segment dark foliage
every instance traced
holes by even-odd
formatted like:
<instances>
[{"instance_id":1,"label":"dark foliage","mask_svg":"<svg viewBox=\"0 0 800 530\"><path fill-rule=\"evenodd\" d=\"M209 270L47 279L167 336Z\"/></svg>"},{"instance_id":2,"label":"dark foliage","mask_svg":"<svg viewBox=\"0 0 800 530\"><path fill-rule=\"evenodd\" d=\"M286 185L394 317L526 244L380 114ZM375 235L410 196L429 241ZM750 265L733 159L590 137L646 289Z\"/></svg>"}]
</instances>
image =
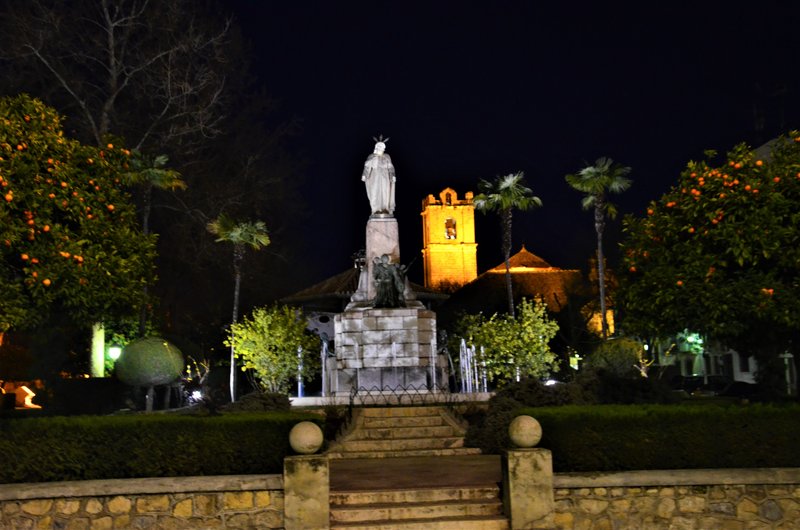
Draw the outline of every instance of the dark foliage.
<instances>
[{"instance_id":1,"label":"dark foliage","mask_svg":"<svg viewBox=\"0 0 800 530\"><path fill-rule=\"evenodd\" d=\"M502 399L490 409L479 430L470 428L468 444L480 446L484 452L497 453L509 447L507 431L510 421L519 414L529 414L542 424L543 436L539 446L552 450L554 471L561 472L621 471L625 470L782 467L799 467L800 462L795 443L800 434L800 405L774 405L720 406L715 405L575 406L539 408L525 408L508 399Z\"/></svg>"},{"instance_id":2,"label":"dark foliage","mask_svg":"<svg viewBox=\"0 0 800 530\"><path fill-rule=\"evenodd\" d=\"M288 441L289 430L299 421L310 420L322 425L320 416L309 414L274 412L205 416L183 415L152 415L60 417L0 420L0 454L4 455L4 463L0 470L0 483L35 482L123 478L242 474L281 473L284 458L292 453Z\"/></svg>"}]
</instances>

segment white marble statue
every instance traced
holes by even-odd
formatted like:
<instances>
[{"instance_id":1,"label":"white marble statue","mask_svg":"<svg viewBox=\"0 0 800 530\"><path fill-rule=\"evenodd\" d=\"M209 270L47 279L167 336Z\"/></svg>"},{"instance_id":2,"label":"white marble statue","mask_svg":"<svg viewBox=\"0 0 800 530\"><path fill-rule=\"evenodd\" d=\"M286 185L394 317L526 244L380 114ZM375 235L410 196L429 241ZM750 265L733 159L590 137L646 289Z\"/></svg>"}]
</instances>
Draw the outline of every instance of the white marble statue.
<instances>
[{"instance_id":1,"label":"white marble statue","mask_svg":"<svg viewBox=\"0 0 800 530\"><path fill-rule=\"evenodd\" d=\"M367 193L370 203L372 214L386 214L393 215L395 208L395 170L390 158L385 152L386 146L384 141L377 141L373 153L367 158L362 175L362 179L365 183Z\"/></svg>"}]
</instances>

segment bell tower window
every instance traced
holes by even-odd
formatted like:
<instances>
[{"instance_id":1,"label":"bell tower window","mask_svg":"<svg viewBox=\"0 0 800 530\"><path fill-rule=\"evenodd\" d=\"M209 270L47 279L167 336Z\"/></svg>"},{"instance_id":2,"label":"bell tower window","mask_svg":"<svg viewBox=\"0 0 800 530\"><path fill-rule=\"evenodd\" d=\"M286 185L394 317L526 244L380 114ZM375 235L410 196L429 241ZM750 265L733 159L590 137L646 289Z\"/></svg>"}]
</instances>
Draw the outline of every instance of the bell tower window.
<instances>
[{"instance_id":1,"label":"bell tower window","mask_svg":"<svg viewBox=\"0 0 800 530\"><path fill-rule=\"evenodd\" d=\"M456 239L457 235L456 234L456 220L448 217L445 221L445 239Z\"/></svg>"}]
</instances>

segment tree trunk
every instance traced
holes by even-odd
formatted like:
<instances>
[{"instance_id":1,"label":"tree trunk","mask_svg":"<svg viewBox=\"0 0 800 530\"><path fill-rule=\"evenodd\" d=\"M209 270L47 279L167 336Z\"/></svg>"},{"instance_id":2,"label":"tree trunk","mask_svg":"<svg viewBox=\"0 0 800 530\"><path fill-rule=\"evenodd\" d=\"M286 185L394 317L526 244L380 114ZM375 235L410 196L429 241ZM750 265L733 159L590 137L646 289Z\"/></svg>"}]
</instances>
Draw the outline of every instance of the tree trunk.
<instances>
[{"instance_id":1,"label":"tree trunk","mask_svg":"<svg viewBox=\"0 0 800 530\"><path fill-rule=\"evenodd\" d=\"M238 320L238 310L240 293L241 273L241 265L244 255L244 246L234 246L234 294L232 318L231 336L233 333L233 326ZM232 343L230 351L230 383L231 402L236 402L236 372L235 349Z\"/></svg>"},{"instance_id":2,"label":"tree trunk","mask_svg":"<svg viewBox=\"0 0 800 530\"><path fill-rule=\"evenodd\" d=\"M152 191L153 187L152 184L147 184L143 191L142 200L142 229L145 236L150 235L149 220L151 208ZM147 307L149 291L149 287L146 283L142 289L143 297L139 315L139 337L144 337L146 332L147 314Z\"/></svg>"},{"instance_id":3,"label":"tree trunk","mask_svg":"<svg viewBox=\"0 0 800 530\"><path fill-rule=\"evenodd\" d=\"M91 352L91 359L90 366L91 376L101 378L105 376L105 327L103 322L95 322L92 327Z\"/></svg>"},{"instance_id":4,"label":"tree trunk","mask_svg":"<svg viewBox=\"0 0 800 530\"><path fill-rule=\"evenodd\" d=\"M515 313L511 273L510 272L510 258L512 242L511 233L512 235L512 213L511 208L503 211L502 216L503 244L503 248L505 267L505 277L509 311L509 315L514 319Z\"/></svg>"},{"instance_id":5,"label":"tree trunk","mask_svg":"<svg viewBox=\"0 0 800 530\"><path fill-rule=\"evenodd\" d=\"M608 325L606 313L605 276L605 268L603 248L602 243L604 227L604 211L602 199L597 199L595 206L595 225L597 236L597 261L598 283L600 303L601 321L602 337L605 341L608 337Z\"/></svg>"},{"instance_id":6,"label":"tree trunk","mask_svg":"<svg viewBox=\"0 0 800 530\"><path fill-rule=\"evenodd\" d=\"M154 386L150 385L147 390L145 400L145 410L148 414L153 411L153 404L155 395Z\"/></svg>"}]
</instances>

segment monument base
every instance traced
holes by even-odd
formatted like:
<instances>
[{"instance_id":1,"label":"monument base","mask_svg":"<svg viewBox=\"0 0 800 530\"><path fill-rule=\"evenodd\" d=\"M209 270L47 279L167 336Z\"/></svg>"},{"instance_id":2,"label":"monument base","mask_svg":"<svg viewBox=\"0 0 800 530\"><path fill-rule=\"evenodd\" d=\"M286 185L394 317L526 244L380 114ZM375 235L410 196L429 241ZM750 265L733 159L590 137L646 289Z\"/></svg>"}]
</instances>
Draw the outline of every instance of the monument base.
<instances>
[{"instance_id":1,"label":"monument base","mask_svg":"<svg viewBox=\"0 0 800 530\"><path fill-rule=\"evenodd\" d=\"M343 313L335 316L336 365L330 378L330 390L333 395L345 395L356 389L386 391L437 389L447 385L447 360L436 352L436 315L417 302L412 307L398 308L360 308L354 303Z\"/></svg>"}]
</instances>

